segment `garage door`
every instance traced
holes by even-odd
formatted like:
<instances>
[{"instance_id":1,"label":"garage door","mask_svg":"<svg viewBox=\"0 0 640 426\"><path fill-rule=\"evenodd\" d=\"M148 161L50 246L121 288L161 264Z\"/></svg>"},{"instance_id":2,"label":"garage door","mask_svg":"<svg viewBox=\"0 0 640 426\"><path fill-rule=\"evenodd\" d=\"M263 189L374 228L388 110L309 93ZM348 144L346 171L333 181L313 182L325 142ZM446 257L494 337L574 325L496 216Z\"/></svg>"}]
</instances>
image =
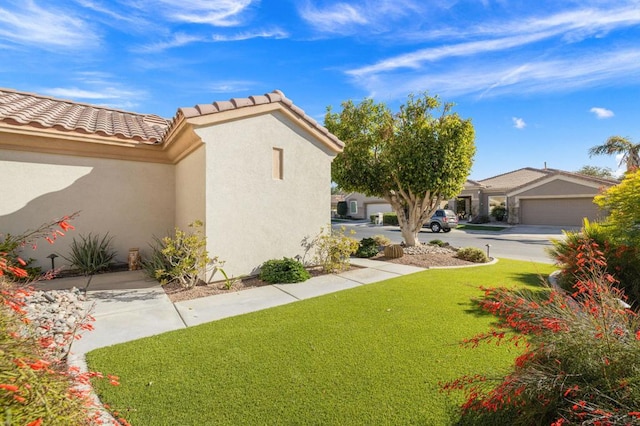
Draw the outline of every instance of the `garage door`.
<instances>
[{"instance_id":1,"label":"garage door","mask_svg":"<svg viewBox=\"0 0 640 426\"><path fill-rule=\"evenodd\" d=\"M585 217L591 221L595 220L601 216L598 206L594 204L592 198L570 198L568 199L526 199L520 200L521 220L521 224L536 225L573 226L581 226Z\"/></svg>"},{"instance_id":2,"label":"garage door","mask_svg":"<svg viewBox=\"0 0 640 426\"><path fill-rule=\"evenodd\" d=\"M372 203L366 205L366 218L369 219L371 215L375 215L380 212L384 213L388 212L392 212L393 210L390 205L391 204L383 203Z\"/></svg>"}]
</instances>

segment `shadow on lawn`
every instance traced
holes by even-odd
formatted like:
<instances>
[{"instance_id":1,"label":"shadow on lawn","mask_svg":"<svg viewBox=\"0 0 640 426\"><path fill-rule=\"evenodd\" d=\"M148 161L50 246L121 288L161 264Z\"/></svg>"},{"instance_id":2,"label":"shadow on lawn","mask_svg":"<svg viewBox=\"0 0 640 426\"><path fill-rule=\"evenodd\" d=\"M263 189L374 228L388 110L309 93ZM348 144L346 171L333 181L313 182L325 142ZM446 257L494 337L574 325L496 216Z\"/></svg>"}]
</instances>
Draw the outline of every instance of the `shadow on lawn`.
<instances>
[{"instance_id":1,"label":"shadow on lawn","mask_svg":"<svg viewBox=\"0 0 640 426\"><path fill-rule=\"evenodd\" d=\"M513 273L508 276L509 281L509 285L505 285L498 283L494 286L487 287L489 288L507 287L505 288L520 287L513 290L528 300L539 302L548 299L551 291L548 281L542 274L534 273ZM478 317L494 316L482 309L480 303L484 299L484 295L477 298L470 299L468 302L460 303L459 306L463 307L465 312ZM534 289L526 288L520 288L524 286L534 287Z\"/></svg>"}]
</instances>

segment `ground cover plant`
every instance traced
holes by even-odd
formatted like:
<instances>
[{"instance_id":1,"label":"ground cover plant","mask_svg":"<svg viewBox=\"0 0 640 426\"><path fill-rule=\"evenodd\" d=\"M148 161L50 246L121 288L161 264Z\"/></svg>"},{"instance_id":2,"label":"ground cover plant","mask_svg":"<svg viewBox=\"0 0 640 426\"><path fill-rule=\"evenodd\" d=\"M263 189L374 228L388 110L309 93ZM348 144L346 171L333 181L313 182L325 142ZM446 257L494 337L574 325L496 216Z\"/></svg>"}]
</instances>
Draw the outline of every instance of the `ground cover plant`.
<instances>
[{"instance_id":1,"label":"ground cover plant","mask_svg":"<svg viewBox=\"0 0 640 426\"><path fill-rule=\"evenodd\" d=\"M100 383L95 384L101 399L122 413L134 424L449 424L459 420L452 416L453 408L463 401L463 395L444 395L438 384L465 374L505 375L507 368L520 351L512 348L485 346L475 351L460 349L457 342L486 329L494 318L477 310L469 299L482 295L477 285L538 286L540 274L551 273L552 265L503 260L494 265L454 270L431 270L254 313L93 351L86 355L91 368L119 375L121 384L116 392Z\"/></svg>"}]
</instances>

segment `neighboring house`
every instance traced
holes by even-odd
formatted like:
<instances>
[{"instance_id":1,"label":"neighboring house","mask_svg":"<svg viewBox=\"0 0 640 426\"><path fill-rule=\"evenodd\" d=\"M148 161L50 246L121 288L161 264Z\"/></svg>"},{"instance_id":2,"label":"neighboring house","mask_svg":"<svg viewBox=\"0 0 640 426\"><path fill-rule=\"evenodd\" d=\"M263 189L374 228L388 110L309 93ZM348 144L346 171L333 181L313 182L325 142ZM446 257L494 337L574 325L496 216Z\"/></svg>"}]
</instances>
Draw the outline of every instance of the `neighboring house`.
<instances>
[{"instance_id":1,"label":"neighboring house","mask_svg":"<svg viewBox=\"0 0 640 426\"><path fill-rule=\"evenodd\" d=\"M581 226L584 217L593 220L601 218L605 215L593 202L593 198L603 189L618 184L617 180L600 178L553 169L522 168L514 171L477 181L467 180L459 196L446 202L449 208L457 212L461 218L470 219L479 216L486 216L495 221L490 215L494 206L504 206L507 212L504 221L513 224L568 226ZM392 211L390 204L381 198L369 197L359 193L352 193L346 197L349 207L349 214L355 218L368 218L378 212Z\"/></svg>"},{"instance_id":2,"label":"neighboring house","mask_svg":"<svg viewBox=\"0 0 640 426\"><path fill-rule=\"evenodd\" d=\"M348 207L348 211L347 215L355 219L369 219L372 215L376 215L381 212L384 213L393 211L390 204L385 200L380 198L367 196L361 193L354 192L347 195L345 198Z\"/></svg>"},{"instance_id":3,"label":"neighboring house","mask_svg":"<svg viewBox=\"0 0 640 426\"><path fill-rule=\"evenodd\" d=\"M0 174L3 180L2 199L0 206L0 233L16 234L76 211L82 211L73 224L77 229L51 246L41 242L36 252L26 246L24 255L35 259L38 265L49 268L49 253L66 254L73 236L90 233L111 235L119 260L126 261L129 248L139 248L144 259L154 236L165 236L177 226L184 230L195 220L203 221L209 254L225 261L225 271L230 275L252 274L268 259L304 255L303 239L317 234L331 219L326 207L330 202L330 166L335 155L342 150L344 144L278 91L263 95L180 108L172 119L122 111L0 88ZM65 264L58 258L56 267Z\"/></svg>"},{"instance_id":4,"label":"neighboring house","mask_svg":"<svg viewBox=\"0 0 640 426\"><path fill-rule=\"evenodd\" d=\"M475 182L469 181L465 184L465 188L456 200L456 204L465 203L465 211L473 217L478 215L489 216L494 206L503 205L507 211L506 222L513 224L565 226L581 226L584 218L591 220L599 219L606 215L593 202L594 196L600 193L602 189L616 185L619 181L612 179L606 179L553 169L524 168Z\"/></svg>"}]
</instances>

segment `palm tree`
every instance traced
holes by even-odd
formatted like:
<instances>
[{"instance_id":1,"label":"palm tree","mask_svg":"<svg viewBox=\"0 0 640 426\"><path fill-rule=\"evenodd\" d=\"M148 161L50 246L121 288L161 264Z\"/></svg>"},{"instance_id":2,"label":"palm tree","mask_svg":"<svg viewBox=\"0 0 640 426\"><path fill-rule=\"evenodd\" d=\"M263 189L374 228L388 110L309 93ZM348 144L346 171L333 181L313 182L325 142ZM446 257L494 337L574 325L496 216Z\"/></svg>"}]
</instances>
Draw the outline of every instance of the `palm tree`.
<instances>
[{"instance_id":1,"label":"palm tree","mask_svg":"<svg viewBox=\"0 0 640 426\"><path fill-rule=\"evenodd\" d=\"M632 143L629 139L619 136L612 136L602 145L592 147L589 151L590 156L606 154L608 155L619 154L623 155L619 164L626 163L627 172L636 169L640 166L640 143L636 144Z\"/></svg>"}]
</instances>

